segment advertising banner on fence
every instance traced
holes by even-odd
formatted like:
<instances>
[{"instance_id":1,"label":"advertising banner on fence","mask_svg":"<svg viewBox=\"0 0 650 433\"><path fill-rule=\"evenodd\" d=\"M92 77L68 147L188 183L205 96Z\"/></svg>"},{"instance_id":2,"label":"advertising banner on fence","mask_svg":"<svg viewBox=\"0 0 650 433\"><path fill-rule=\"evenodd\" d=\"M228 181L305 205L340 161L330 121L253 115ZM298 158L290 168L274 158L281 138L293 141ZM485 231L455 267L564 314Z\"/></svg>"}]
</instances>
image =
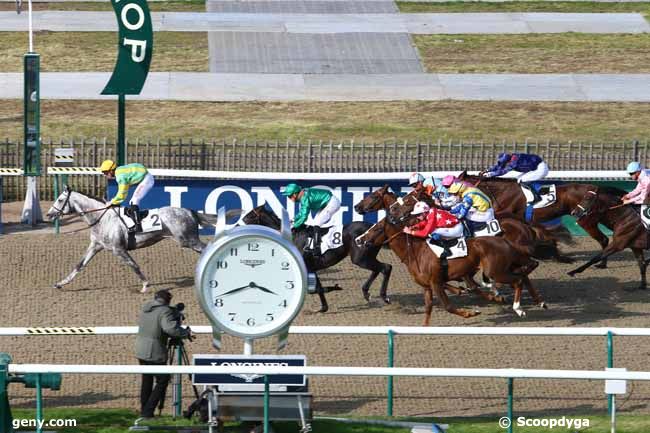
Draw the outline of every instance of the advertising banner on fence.
<instances>
[{"instance_id":1,"label":"advertising banner on fence","mask_svg":"<svg viewBox=\"0 0 650 433\"><path fill-rule=\"evenodd\" d=\"M165 206L183 207L210 214L216 214L219 208L224 206L226 210L235 209L242 209L247 212L255 207L265 203L279 216L283 208L287 209L291 220L297 212L299 206L280 194L286 183L296 182L305 187L328 188L341 202L341 209L331 221L336 224L345 224L356 221L376 222L385 216L384 212L361 215L354 211L354 205L371 192L387 184L396 192L401 195L408 193L412 189L406 185L406 179L402 182L393 180L386 182L379 180L361 179L357 181L329 179L325 179L321 182L293 180L226 180L190 179L172 180L164 178L156 178L155 186L141 204L142 208L150 209ZM618 187L629 191L635 183L625 181L597 181L592 183ZM581 235L585 234L572 217L567 216L561 220L574 234ZM116 191L116 184L112 181L109 185L109 193L112 198ZM238 219L229 221L229 227L239 223ZM211 234L212 230L204 230L203 234ZM609 233L607 229L603 227L604 232Z\"/></svg>"},{"instance_id":2,"label":"advertising banner on fence","mask_svg":"<svg viewBox=\"0 0 650 433\"><path fill-rule=\"evenodd\" d=\"M281 214L282 208L286 208L292 220L299 207L280 193L285 185L294 180L278 181L242 180L218 180L194 179L172 180L156 177L155 185L142 202L140 207L149 209L170 206L187 208L215 215L219 208L251 210L255 207L265 203L277 214ZM354 211L354 205L371 192L384 186L384 182L370 180L348 181L326 180L321 182L297 181L302 187L328 188L341 202L341 209L331 221L344 224L354 221L364 221L375 222L384 216L383 212L365 215L360 215ZM400 183L394 182L390 186L401 195L410 191L406 181ZM116 184L112 181L109 187L109 194L112 198L116 191ZM230 225L237 224L239 220L228 221Z\"/></svg>"}]
</instances>

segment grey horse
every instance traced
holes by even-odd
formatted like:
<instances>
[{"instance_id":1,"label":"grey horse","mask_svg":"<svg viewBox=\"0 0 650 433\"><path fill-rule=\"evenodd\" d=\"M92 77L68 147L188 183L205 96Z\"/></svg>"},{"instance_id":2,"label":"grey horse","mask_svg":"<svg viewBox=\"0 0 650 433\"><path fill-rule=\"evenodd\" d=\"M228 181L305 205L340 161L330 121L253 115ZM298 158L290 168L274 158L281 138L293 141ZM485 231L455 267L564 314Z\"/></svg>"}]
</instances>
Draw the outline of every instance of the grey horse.
<instances>
[{"instance_id":1,"label":"grey horse","mask_svg":"<svg viewBox=\"0 0 650 433\"><path fill-rule=\"evenodd\" d=\"M201 214L192 210L167 206L159 209L159 220L162 227L159 231L135 234L135 243L129 246L129 236L126 224L120 215L117 206L105 210L106 205L104 201L89 197L77 191L73 191L66 186L47 213L47 217L52 221L69 214L80 214L89 226L90 234L90 243L85 254L69 275L54 285L56 289L70 283L98 252L105 250L111 251L132 269L143 283L141 292L146 293L149 282L127 250L148 247L166 238L174 238L182 248L190 248L200 254L206 245L199 239L199 225L216 227L217 221L217 215Z\"/></svg>"}]
</instances>

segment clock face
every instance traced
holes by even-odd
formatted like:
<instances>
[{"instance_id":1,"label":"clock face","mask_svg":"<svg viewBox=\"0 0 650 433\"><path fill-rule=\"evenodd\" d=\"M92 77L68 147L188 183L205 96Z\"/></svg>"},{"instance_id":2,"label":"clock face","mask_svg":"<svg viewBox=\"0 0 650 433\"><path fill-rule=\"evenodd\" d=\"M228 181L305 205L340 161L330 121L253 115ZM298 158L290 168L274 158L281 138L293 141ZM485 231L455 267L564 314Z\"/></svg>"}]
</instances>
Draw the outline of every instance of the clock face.
<instances>
[{"instance_id":1,"label":"clock face","mask_svg":"<svg viewBox=\"0 0 650 433\"><path fill-rule=\"evenodd\" d=\"M243 337L271 335L286 326L295 316L301 307L304 297L304 279L301 264L290 250L280 242L270 237L255 235L234 236L231 240L216 243L214 250L207 253L209 257L201 276L197 283L202 294L204 304L222 330L230 334Z\"/></svg>"}]
</instances>

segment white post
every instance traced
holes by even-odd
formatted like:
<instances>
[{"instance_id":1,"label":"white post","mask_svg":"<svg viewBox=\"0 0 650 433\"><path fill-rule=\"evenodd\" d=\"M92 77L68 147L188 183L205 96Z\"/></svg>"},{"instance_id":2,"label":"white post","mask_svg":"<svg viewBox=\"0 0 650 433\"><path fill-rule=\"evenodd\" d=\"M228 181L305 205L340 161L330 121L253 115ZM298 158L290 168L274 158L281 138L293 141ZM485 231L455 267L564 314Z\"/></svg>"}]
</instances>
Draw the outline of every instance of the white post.
<instances>
[{"instance_id":1,"label":"white post","mask_svg":"<svg viewBox=\"0 0 650 433\"><path fill-rule=\"evenodd\" d=\"M253 344L254 340L252 339L248 339L248 338L244 340L244 355L248 356L253 354Z\"/></svg>"},{"instance_id":2,"label":"white post","mask_svg":"<svg viewBox=\"0 0 650 433\"><path fill-rule=\"evenodd\" d=\"M27 178L27 187L23 209L21 215L21 222L24 224L29 224L33 226L42 220L42 216L37 187L37 178L29 175Z\"/></svg>"},{"instance_id":3,"label":"white post","mask_svg":"<svg viewBox=\"0 0 650 433\"><path fill-rule=\"evenodd\" d=\"M612 396L611 418L611 433L616 433L616 396L614 393Z\"/></svg>"},{"instance_id":4,"label":"white post","mask_svg":"<svg viewBox=\"0 0 650 433\"><path fill-rule=\"evenodd\" d=\"M32 4L31 0L28 0L28 17L29 37L29 53L33 53L33 36L32 27L33 29L32 22Z\"/></svg>"}]
</instances>

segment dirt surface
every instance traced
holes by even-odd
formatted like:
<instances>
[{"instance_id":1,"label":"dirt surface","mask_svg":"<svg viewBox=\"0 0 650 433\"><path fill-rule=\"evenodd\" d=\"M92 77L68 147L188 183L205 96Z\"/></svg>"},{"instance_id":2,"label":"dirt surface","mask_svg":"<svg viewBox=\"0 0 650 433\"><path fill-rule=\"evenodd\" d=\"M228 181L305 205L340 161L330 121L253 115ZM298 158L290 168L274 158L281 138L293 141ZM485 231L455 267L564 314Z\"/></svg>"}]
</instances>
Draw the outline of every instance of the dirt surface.
<instances>
[{"instance_id":1,"label":"dirt surface","mask_svg":"<svg viewBox=\"0 0 650 433\"><path fill-rule=\"evenodd\" d=\"M53 283L65 276L81 257L88 242L88 232L55 236L49 226L33 232L19 225L8 224L8 235L0 236L2 299L0 326L90 326L135 325L140 305L152 296L136 293L141 286L133 273L109 253L102 252L64 291L52 288ZM550 307L546 312L532 306L528 297L523 300L529 317L519 320L509 307L487 304L472 297L452 297L453 303L482 310L480 317L464 320L435 308L432 323L436 326L596 326L647 327L650 323L647 310L648 292L626 292L637 284L638 272L630 253L615 256L607 270L592 269L575 279L565 276L571 266L545 263L532 276ZM606 364L605 338L597 337L401 337L396 342L396 365L406 367L497 367L601 370ZM339 283L345 290L328 295L332 312L317 315L307 311L318 308L317 298L309 297L297 325L420 325L423 318L422 293L390 251L382 251L380 258L395 265L390 287L393 304L384 307L376 297L368 306L361 297L360 286L368 272L354 268L348 261L321 275L326 283ZM462 379L430 379L396 379L395 415L476 415L501 416L506 409L506 380ZM19 363L134 363L133 351L134 337L92 336L57 336L49 337L0 337L0 349ZM562 415L602 412L606 406L602 381L519 380L515 382L515 406L517 413L557 414ZM189 250L182 250L170 240L132 254L156 289L169 288L174 292L174 302L185 302L190 325L208 324L193 296L193 275L198 256ZM292 336L286 353L305 353L311 366L386 366L386 337ZM313 378L311 384L319 414L383 415L386 410L386 380L369 378ZM109 407L137 407L138 376L65 376L61 392L46 392L48 406ZM647 338L619 337L615 339L615 366L646 371L650 342ZM649 413L650 384L635 383L627 386L631 392L617 403L624 412ZM12 385L11 394L15 405L33 407L33 391ZM595 242L579 238L576 246L570 249L579 260L584 260L595 251ZM188 346L192 353L212 353L208 336L202 336ZM2 205L5 222L19 219L20 204ZM224 353L240 353L241 342L227 338ZM259 352L271 352L273 341L267 340L256 345ZM79 225L64 225L64 233ZM377 282L371 291L377 295Z\"/></svg>"}]
</instances>

